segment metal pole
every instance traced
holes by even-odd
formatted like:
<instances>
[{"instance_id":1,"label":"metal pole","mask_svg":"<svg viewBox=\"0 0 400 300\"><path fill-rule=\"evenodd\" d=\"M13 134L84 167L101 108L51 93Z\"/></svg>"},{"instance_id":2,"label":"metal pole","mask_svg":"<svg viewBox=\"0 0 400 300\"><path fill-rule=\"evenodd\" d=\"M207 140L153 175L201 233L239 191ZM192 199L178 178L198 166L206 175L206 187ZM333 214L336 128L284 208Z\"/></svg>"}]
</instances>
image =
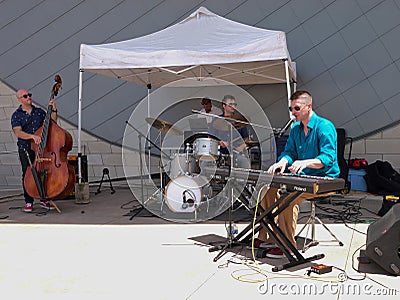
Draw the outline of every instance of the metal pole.
<instances>
[{"instance_id":1,"label":"metal pole","mask_svg":"<svg viewBox=\"0 0 400 300\"><path fill-rule=\"evenodd\" d=\"M81 183L82 181L82 177L81 158L82 155L81 150L81 134L82 106L82 97L83 77L83 71L84 70L80 69L79 78L79 92L78 111L78 182Z\"/></svg>"}]
</instances>

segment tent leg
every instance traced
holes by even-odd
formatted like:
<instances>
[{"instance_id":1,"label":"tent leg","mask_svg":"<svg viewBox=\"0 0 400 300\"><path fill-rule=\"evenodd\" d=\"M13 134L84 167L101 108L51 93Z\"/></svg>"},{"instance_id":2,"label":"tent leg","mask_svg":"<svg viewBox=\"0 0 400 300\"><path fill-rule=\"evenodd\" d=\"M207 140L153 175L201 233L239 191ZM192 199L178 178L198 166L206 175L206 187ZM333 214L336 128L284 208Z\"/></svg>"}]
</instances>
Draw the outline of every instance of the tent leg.
<instances>
[{"instance_id":1,"label":"tent leg","mask_svg":"<svg viewBox=\"0 0 400 300\"><path fill-rule=\"evenodd\" d=\"M81 158L82 155L81 150L81 124L82 116L81 118L82 112L82 97L83 77L83 71L84 70L80 69L79 78L79 92L78 111L78 183L82 183L82 177Z\"/></svg>"}]
</instances>

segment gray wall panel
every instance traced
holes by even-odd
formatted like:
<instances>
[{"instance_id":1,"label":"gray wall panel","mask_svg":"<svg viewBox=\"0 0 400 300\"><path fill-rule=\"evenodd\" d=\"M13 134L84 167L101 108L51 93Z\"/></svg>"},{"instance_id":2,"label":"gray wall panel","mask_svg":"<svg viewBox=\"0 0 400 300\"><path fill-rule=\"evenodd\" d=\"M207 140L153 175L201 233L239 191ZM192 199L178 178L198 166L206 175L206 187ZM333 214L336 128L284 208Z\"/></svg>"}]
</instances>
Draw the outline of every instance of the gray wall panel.
<instances>
[{"instance_id":1,"label":"gray wall panel","mask_svg":"<svg viewBox=\"0 0 400 300\"><path fill-rule=\"evenodd\" d=\"M318 45L320 43L332 35L337 32L337 26L332 22L331 18L326 11L322 11L312 18L303 23L303 27L311 39L314 46Z\"/></svg>"},{"instance_id":2,"label":"gray wall panel","mask_svg":"<svg viewBox=\"0 0 400 300\"><path fill-rule=\"evenodd\" d=\"M241 3L236 6L236 8L227 14L226 13L226 17L234 21L240 22L244 22L243 19L248 24L260 26L259 22L262 22L262 20L270 19L272 17L272 13L274 12L284 5L290 1L288 0L272 0L268 1L268 5L265 5L265 0L255 0L253 1L240 1ZM218 3L222 4L222 1L207 1L207 4L201 4L210 8L208 9L215 9L214 5ZM233 7L236 3L232 3ZM235 2L234 0L230 2ZM224 6L224 4L219 6Z\"/></svg>"},{"instance_id":3,"label":"gray wall panel","mask_svg":"<svg viewBox=\"0 0 400 300\"><path fill-rule=\"evenodd\" d=\"M308 82L320 75L321 71L326 69L326 65L324 63L323 59L317 51L316 48L313 48L296 59L296 67L302 70L301 76L302 82Z\"/></svg>"},{"instance_id":4,"label":"gray wall panel","mask_svg":"<svg viewBox=\"0 0 400 300\"><path fill-rule=\"evenodd\" d=\"M355 52L361 48L367 45L371 42L377 38L377 36L375 32L368 21L365 16L361 16L361 17L357 19L353 22L341 29L340 32L349 47L352 52Z\"/></svg>"},{"instance_id":5,"label":"gray wall panel","mask_svg":"<svg viewBox=\"0 0 400 300\"><path fill-rule=\"evenodd\" d=\"M35 1L22 1L16 5L15 1L1 1L0 4L0 29L2 29L9 24L18 19L29 13L30 10L34 7L45 1L46 0L37 0Z\"/></svg>"},{"instance_id":6,"label":"gray wall panel","mask_svg":"<svg viewBox=\"0 0 400 300\"><path fill-rule=\"evenodd\" d=\"M286 3L280 7L269 15L268 18L263 19L262 21L256 24L259 27L268 29L273 30L280 30L285 32L289 32L296 28L299 22L298 18L295 14L292 7Z\"/></svg>"},{"instance_id":7,"label":"gray wall panel","mask_svg":"<svg viewBox=\"0 0 400 300\"><path fill-rule=\"evenodd\" d=\"M323 3L319 0L299 0L297 1L292 1L291 0L290 5L293 9L300 23L304 22L309 19L313 17L321 11L324 7Z\"/></svg>"},{"instance_id":8,"label":"gray wall panel","mask_svg":"<svg viewBox=\"0 0 400 300\"><path fill-rule=\"evenodd\" d=\"M399 52L400 46L400 27L399 25L387 33L380 37L380 39L384 46L386 48L390 55L393 60L398 60L400 57L400 50Z\"/></svg>"},{"instance_id":9,"label":"gray wall panel","mask_svg":"<svg viewBox=\"0 0 400 300\"><path fill-rule=\"evenodd\" d=\"M346 91L343 95L349 105L352 112L353 112L354 116L358 116L366 112L371 109L377 105L378 101L380 101L379 97L371 85L368 80L364 80Z\"/></svg>"},{"instance_id":10,"label":"gray wall panel","mask_svg":"<svg viewBox=\"0 0 400 300\"><path fill-rule=\"evenodd\" d=\"M26 7L26 11L16 19L2 28L0 32L2 36L6 37L2 42L0 48L0 55L7 51L10 51L23 40L27 39L39 32L43 32L46 28L51 27L51 24L56 21L64 15L71 11L74 7L78 5L80 1L74 0L76 1L66 1L59 3L55 1L47 1L43 2L38 5L30 7ZM47 37L50 41L51 38L57 38L54 32ZM25 1L18 1L18 3L28 3ZM52 13L42 13L45 11L48 11ZM63 32L68 31L63 28ZM59 38L63 36L58 34ZM56 28L52 28L53 30L57 30Z\"/></svg>"},{"instance_id":11,"label":"gray wall panel","mask_svg":"<svg viewBox=\"0 0 400 300\"><path fill-rule=\"evenodd\" d=\"M380 99L384 100L388 99L392 97L400 92L400 86L398 83L400 76L400 72L398 67L393 63L381 71L375 74L369 78L370 81L377 94L379 95Z\"/></svg>"},{"instance_id":12,"label":"gray wall panel","mask_svg":"<svg viewBox=\"0 0 400 300\"><path fill-rule=\"evenodd\" d=\"M392 120L400 120L400 111L399 107L400 99L400 93L396 95L384 102L383 105L386 109Z\"/></svg>"},{"instance_id":13,"label":"gray wall panel","mask_svg":"<svg viewBox=\"0 0 400 300\"><path fill-rule=\"evenodd\" d=\"M359 121L364 133L367 133L373 131L377 128L383 127L389 125L392 121L387 111L383 105L379 105L381 106L377 106L358 117Z\"/></svg>"},{"instance_id":14,"label":"gray wall panel","mask_svg":"<svg viewBox=\"0 0 400 300\"><path fill-rule=\"evenodd\" d=\"M334 123L336 127L341 127L345 124L352 120L354 116L353 112L349 106L348 102L344 98L341 94L340 96L334 98L330 101L319 106L315 109L318 114L323 117L330 119ZM318 104L319 99L314 97L314 99Z\"/></svg>"},{"instance_id":15,"label":"gray wall panel","mask_svg":"<svg viewBox=\"0 0 400 300\"><path fill-rule=\"evenodd\" d=\"M312 43L312 42L308 35L304 29L304 28L300 25L288 33L287 34L287 38L288 46L290 53L292 59L295 60L300 56L309 50ZM301 71L297 73L301 76Z\"/></svg>"},{"instance_id":16,"label":"gray wall panel","mask_svg":"<svg viewBox=\"0 0 400 300\"><path fill-rule=\"evenodd\" d=\"M336 97L341 93L333 78L329 72L325 72L320 75L314 79L303 86L299 86L298 89L305 89L310 91L315 99L318 99L315 104L315 108L322 104Z\"/></svg>"},{"instance_id":17,"label":"gray wall panel","mask_svg":"<svg viewBox=\"0 0 400 300\"><path fill-rule=\"evenodd\" d=\"M328 6L335 2L335 0L321 0L321 2L324 6Z\"/></svg>"},{"instance_id":18,"label":"gray wall panel","mask_svg":"<svg viewBox=\"0 0 400 300\"><path fill-rule=\"evenodd\" d=\"M368 12L369 10L373 9L381 3L385 1L386 0L356 0L356 1L364 13Z\"/></svg>"},{"instance_id":19,"label":"gray wall panel","mask_svg":"<svg viewBox=\"0 0 400 300\"><path fill-rule=\"evenodd\" d=\"M353 1L339 0L341 1L335 1L326 7L327 12L331 18L332 22L335 24L338 29L340 29L347 25L362 15L362 11L358 5L357 2Z\"/></svg>"},{"instance_id":20,"label":"gray wall panel","mask_svg":"<svg viewBox=\"0 0 400 300\"><path fill-rule=\"evenodd\" d=\"M348 122L343 124L343 127L346 128L346 132L347 136L353 137L357 137L355 136L366 134L363 130L358 119L357 118L353 118L352 120Z\"/></svg>"},{"instance_id":21,"label":"gray wall panel","mask_svg":"<svg viewBox=\"0 0 400 300\"><path fill-rule=\"evenodd\" d=\"M384 47L380 40L375 40L374 42L356 52L354 56L364 73L368 77L381 70L393 62L389 54ZM379 53L379 55L375 54Z\"/></svg>"},{"instance_id":22,"label":"gray wall panel","mask_svg":"<svg viewBox=\"0 0 400 300\"><path fill-rule=\"evenodd\" d=\"M293 60L297 61L298 80L297 89L307 89L314 95L316 111L333 120L336 125L345 126L349 134L358 137L380 128L389 122L400 121L396 108L400 87L397 83L399 77L400 39L400 0L256 0L208 1L194 0L187 1L173 0L125 0L106 1L84 0L79 1L47 0L40 1L28 0L21 1L5 0L0 3L0 78L14 88L27 87L34 93L34 100L43 106L47 105L54 74L60 73L65 81L58 102L61 115L76 125L77 115L79 48L81 43L98 44L131 39L163 29L183 19L200 6L205 6L213 12L242 23L272 30L286 31L289 50ZM109 141L120 141L125 127L124 123L127 115L146 94L146 87L138 86L86 72L84 76L83 119L84 128ZM285 85L267 86L249 86L245 88L256 97L269 116L274 127L284 126L288 117ZM377 120L384 118L387 122L372 122L368 121L370 108ZM339 106L344 112L338 111Z\"/></svg>"},{"instance_id":23,"label":"gray wall panel","mask_svg":"<svg viewBox=\"0 0 400 300\"><path fill-rule=\"evenodd\" d=\"M351 53L347 45L342 37L338 32L322 42L315 48L318 52L325 64L326 68L330 68L344 60L351 55Z\"/></svg>"},{"instance_id":24,"label":"gray wall panel","mask_svg":"<svg viewBox=\"0 0 400 300\"><path fill-rule=\"evenodd\" d=\"M342 92L343 92L355 85L364 79L365 75L357 62L354 57L350 57L331 68L329 71L332 75L333 79Z\"/></svg>"},{"instance_id":25,"label":"gray wall panel","mask_svg":"<svg viewBox=\"0 0 400 300\"><path fill-rule=\"evenodd\" d=\"M374 7L374 9L367 12L366 16L369 21L377 34L380 35L384 34L392 29L398 25L398 21L400 18L400 8L396 4L396 3L391 0L385 1Z\"/></svg>"}]
</instances>

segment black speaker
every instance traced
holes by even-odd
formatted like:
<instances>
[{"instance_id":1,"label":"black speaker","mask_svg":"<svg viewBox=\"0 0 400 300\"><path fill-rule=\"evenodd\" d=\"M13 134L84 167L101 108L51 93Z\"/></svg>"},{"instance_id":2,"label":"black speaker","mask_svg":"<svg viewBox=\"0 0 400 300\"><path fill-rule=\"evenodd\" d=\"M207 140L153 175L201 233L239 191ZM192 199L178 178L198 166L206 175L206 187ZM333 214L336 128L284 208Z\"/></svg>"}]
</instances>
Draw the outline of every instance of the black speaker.
<instances>
[{"instance_id":1,"label":"black speaker","mask_svg":"<svg viewBox=\"0 0 400 300\"><path fill-rule=\"evenodd\" d=\"M400 205L395 205L381 218L369 226L367 233L366 250L366 254L369 259L373 261L389 273L395 275L400 275Z\"/></svg>"}]
</instances>

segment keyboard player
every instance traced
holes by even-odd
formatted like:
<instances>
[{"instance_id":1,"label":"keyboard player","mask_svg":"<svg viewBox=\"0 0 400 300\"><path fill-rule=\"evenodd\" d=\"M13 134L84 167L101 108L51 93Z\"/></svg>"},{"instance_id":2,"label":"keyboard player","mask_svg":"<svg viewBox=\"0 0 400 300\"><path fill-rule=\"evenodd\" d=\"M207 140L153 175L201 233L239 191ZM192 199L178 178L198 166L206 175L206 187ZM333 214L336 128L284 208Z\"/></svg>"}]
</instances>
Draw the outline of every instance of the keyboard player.
<instances>
[{"instance_id":1,"label":"keyboard player","mask_svg":"<svg viewBox=\"0 0 400 300\"><path fill-rule=\"evenodd\" d=\"M295 118L295 122L292 127L284 150L278 159L278 162L270 166L267 172L271 174L289 172L296 174L337 178L340 172L337 159L337 139L336 130L332 122L317 115L312 108L312 97L309 92L300 90L291 95L289 109L291 113ZM317 196L318 195L307 193L302 193L285 209L277 216L277 224L292 244L296 248L295 235L300 202ZM262 228L259 233L258 239L255 239L255 246L271 248L267 251L267 257L274 258L280 258L284 257L283 251L275 245L272 237L269 237L266 230ZM272 205L278 200L280 196L278 188L269 187L264 194L261 201L261 206L265 209ZM318 197L324 196L324 194L319 194Z\"/></svg>"}]
</instances>

